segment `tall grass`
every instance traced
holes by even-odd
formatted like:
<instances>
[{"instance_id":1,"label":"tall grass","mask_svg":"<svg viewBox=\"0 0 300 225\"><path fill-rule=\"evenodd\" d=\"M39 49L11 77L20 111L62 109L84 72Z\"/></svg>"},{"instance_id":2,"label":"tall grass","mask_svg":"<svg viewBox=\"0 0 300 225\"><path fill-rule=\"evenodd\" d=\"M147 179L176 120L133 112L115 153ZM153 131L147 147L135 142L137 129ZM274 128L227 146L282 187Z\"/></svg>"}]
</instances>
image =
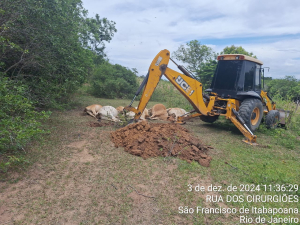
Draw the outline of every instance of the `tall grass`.
<instances>
[{"instance_id":1,"label":"tall grass","mask_svg":"<svg viewBox=\"0 0 300 225\"><path fill-rule=\"evenodd\" d=\"M285 99L278 95L276 95L273 99L276 103L276 108L278 109L282 109L290 112L290 117L286 117L286 123L284 129L279 129L264 131L266 133L275 137L276 139L276 143L277 145L281 145L289 149L298 149L300 145L300 105L298 105L294 102L289 100L290 99ZM263 129L262 127L261 130Z\"/></svg>"}]
</instances>

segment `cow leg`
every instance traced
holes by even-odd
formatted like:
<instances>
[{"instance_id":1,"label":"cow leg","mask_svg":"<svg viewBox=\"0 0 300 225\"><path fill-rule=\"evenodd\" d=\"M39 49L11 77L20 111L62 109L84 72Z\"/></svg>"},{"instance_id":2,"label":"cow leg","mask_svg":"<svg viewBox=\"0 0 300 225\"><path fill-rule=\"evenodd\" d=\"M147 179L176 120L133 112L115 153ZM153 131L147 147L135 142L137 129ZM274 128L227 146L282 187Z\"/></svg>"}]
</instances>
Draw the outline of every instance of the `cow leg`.
<instances>
[{"instance_id":1,"label":"cow leg","mask_svg":"<svg viewBox=\"0 0 300 225\"><path fill-rule=\"evenodd\" d=\"M93 117L96 118L96 117L92 112L88 111L86 111L87 113L88 114Z\"/></svg>"}]
</instances>

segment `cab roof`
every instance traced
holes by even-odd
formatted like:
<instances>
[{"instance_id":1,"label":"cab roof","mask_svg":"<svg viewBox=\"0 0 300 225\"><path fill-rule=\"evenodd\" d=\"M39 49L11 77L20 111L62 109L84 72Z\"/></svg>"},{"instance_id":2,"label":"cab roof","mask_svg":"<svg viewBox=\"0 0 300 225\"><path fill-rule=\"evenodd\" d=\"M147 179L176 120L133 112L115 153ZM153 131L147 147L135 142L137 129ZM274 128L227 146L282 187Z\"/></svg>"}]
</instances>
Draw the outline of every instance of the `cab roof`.
<instances>
[{"instance_id":1,"label":"cab roof","mask_svg":"<svg viewBox=\"0 0 300 225\"><path fill-rule=\"evenodd\" d=\"M263 62L257 59L246 55L240 54L222 54L224 55L219 55L217 58L217 60L246 60L251 61L257 63L261 65L263 65Z\"/></svg>"}]
</instances>

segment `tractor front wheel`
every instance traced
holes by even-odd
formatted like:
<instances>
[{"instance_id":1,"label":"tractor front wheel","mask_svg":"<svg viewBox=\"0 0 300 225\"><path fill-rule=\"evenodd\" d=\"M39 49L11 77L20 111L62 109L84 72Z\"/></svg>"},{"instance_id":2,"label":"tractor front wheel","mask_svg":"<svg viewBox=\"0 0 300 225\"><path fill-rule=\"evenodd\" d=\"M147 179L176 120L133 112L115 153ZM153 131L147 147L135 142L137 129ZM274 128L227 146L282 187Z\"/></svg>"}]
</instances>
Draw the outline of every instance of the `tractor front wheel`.
<instances>
[{"instance_id":1,"label":"tractor front wheel","mask_svg":"<svg viewBox=\"0 0 300 225\"><path fill-rule=\"evenodd\" d=\"M243 101L240 106L239 111L240 116L242 117L249 129L253 132L258 128L261 122L263 115L263 106L262 102L259 99L249 98Z\"/></svg>"},{"instance_id":2,"label":"tractor front wheel","mask_svg":"<svg viewBox=\"0 0 300 225\"><path fill-rule=\"evenodd\" d=\"M278 126L280 117L280 114L278 110L271 110L271 112L270 110L266 116L265 123L265 124L268 129L272 128L276 128Z\"/></svg>"}]
</instances>

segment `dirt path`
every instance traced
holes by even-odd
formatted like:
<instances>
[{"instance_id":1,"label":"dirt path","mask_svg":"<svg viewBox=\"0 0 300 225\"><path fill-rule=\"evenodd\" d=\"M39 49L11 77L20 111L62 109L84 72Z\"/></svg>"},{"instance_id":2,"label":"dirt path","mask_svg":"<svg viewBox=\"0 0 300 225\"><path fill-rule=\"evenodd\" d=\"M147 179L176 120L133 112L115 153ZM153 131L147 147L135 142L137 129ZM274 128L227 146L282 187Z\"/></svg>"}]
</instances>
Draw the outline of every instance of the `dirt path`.
<instances>
[{"instance_id":1,"label":"dirt path","mask_svg":"<svg viewBox=\"0 0 300 225\"><path fill-rule=\"evenodd\" d=\"M51 120L52 132L43 145L36 144L29 149L29 154L36 162L27 170L22 173L11 174L8 181L0 182L0 224L147 224L185 224L194 222L192 216L178 214L178 207L185 204L198 204L200 199L195 199L193 195L188 195L186 184L194 179L198 182L210 180L207 169L199 165L187 163L177 158L150 158L146 160L129 154L122 148L116 148L110 139L111 132L117 129L113 126L88 126L95 122L93 118L80 116L80 109L71 111L67 114L58 112L53 114ZM199 222L204 221L200 217Z\"/></svg>"}]
</instances>

